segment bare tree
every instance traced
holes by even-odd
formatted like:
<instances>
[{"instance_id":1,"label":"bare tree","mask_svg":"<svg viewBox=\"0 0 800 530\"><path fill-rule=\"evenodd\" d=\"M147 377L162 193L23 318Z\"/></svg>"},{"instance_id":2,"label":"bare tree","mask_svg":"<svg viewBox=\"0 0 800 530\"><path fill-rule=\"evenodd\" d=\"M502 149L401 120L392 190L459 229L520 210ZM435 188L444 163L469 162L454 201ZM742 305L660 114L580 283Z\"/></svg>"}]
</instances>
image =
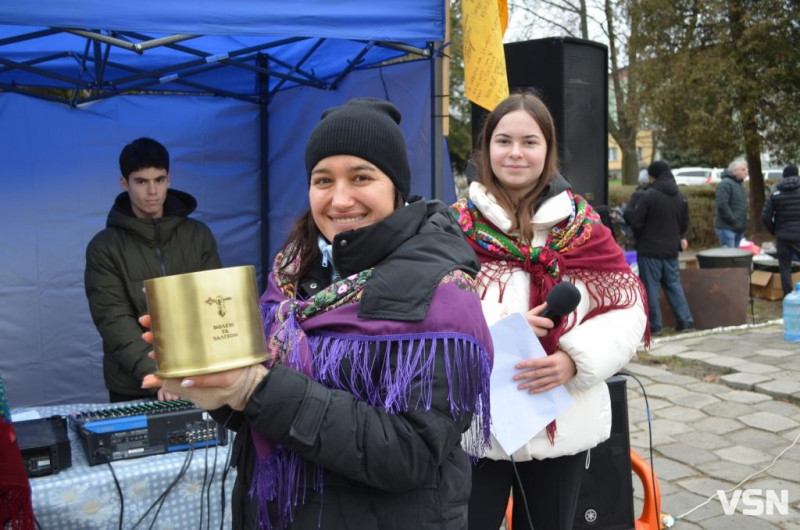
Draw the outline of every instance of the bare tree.
<instances>
[{"instance_id":1,"label":"bare tree","mask_svg":"<svg viewBox=\"0 0 800 530\"><path fill-rule=\"evenodd\" d=\"M800 33L798 24L800 6L793 0L706 0L638 0L635 19L642 27L645 23L649 31L636 34L637 47L644 52L646 60L641 63L641 77L648 90L644 93L651 117L679 146L704 152L714 165L725 165L744 153L750 172L750 226L748 232L751 238L765 236L760 220L765 194L761 163L762 152L767 150L781 162L795 161L800 152L800 99L797 88L800 81Z\"/></svg>"}]
</instances>

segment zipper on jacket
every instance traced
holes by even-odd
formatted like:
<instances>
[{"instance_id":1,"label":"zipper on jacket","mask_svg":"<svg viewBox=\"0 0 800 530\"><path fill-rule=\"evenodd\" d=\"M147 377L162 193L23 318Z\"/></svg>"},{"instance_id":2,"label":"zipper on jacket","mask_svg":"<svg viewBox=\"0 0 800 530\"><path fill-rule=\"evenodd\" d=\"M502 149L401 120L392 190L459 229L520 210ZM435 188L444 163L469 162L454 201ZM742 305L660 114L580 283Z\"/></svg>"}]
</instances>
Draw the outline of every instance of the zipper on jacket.
<instances>
[{"instance_id":1,"label":"zipper on jacket","mask_svg":"<svg viewBox=\"0 0 800 530\"><path fill-rule=\"evenodd\" d=\"M160 224L157 219L153 219L155 238L156 248L155 252L160 265L162 276L167 276L166 266L164 258L161 247L160 232Z\"/></svg>"}]
</instances>

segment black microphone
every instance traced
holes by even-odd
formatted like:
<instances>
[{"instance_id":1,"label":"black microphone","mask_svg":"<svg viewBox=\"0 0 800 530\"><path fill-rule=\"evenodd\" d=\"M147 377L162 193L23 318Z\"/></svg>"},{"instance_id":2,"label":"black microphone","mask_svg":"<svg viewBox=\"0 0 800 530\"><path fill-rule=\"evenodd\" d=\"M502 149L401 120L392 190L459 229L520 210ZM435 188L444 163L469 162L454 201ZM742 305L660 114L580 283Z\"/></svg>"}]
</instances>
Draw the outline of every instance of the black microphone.
<instances>
[{"instance_id":1,"label":"black microphone","mask_svg":"<svg viewBox=\"0 0 800 530\"><path fill-rule=\"evenodd\" d=\"M581 293L573 284L567 281L562 281L554 286L548 293L546 297L547 306L540 316L548 318L552 321L556 318L565 316L572 312L577 306L581 298Z\"/></svg>"}]
</instances>

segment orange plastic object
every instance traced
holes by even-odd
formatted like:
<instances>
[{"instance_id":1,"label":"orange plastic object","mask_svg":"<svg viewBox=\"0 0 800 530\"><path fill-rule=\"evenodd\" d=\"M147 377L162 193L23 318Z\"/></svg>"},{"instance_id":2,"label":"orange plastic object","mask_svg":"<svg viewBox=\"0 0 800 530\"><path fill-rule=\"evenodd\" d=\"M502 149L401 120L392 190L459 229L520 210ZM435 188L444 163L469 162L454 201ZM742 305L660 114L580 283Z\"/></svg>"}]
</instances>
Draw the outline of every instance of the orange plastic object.
<instances>
[{"instance_id":1,"label":"orange plastic object","mask_svg":"<svg viewBox=\"0 0 800 530\"><path fill-rule=\"evenodd\" d=\"M506 522L506 530L512 530L512 523L513 501L513 497L509 495L509 500L507 506L505 514Z\"/></svg>"},{"instance_id":2,"label":"orange plastic object","mask_svg":"<svg viewBox=\"0 0 800 530\"><path fill-rule=\"evenodd\" d=\"M636 530L662 530L661 522L661 495L658 481L650 465L637 453L632 448L630 451L631 465L633 470L641 480L644 492L643 510L640 516L635 522L635 526Z\"/></svg>"}]
</instances>

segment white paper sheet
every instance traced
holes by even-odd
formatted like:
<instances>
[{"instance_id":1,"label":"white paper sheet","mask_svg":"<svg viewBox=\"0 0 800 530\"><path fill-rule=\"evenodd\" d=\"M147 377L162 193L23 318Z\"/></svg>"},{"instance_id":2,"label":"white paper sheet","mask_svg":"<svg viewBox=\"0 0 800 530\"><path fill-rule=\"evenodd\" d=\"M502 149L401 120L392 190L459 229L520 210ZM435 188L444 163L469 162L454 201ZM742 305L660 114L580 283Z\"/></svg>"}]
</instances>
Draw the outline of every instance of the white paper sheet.
<instances>
[{"instance_id":1,"label":"white paper sheet","mask_svg":"<svg viewBox=\"0 0 800 530\"><path fill-rule=\"evenodd\" d=\"M570 405L572 399L563 385L540 394L529 394L527 390L518 389L519 382L512 379L519 370L514 368L515 364L522 360L547 356L538 339L522 314L515 313L495 323L490 329L494 345L494 362L491 378L490 397L491 401L492 431L496 439L507 454L511 455L537 434Z\"/></svg>"}]
</instances>

